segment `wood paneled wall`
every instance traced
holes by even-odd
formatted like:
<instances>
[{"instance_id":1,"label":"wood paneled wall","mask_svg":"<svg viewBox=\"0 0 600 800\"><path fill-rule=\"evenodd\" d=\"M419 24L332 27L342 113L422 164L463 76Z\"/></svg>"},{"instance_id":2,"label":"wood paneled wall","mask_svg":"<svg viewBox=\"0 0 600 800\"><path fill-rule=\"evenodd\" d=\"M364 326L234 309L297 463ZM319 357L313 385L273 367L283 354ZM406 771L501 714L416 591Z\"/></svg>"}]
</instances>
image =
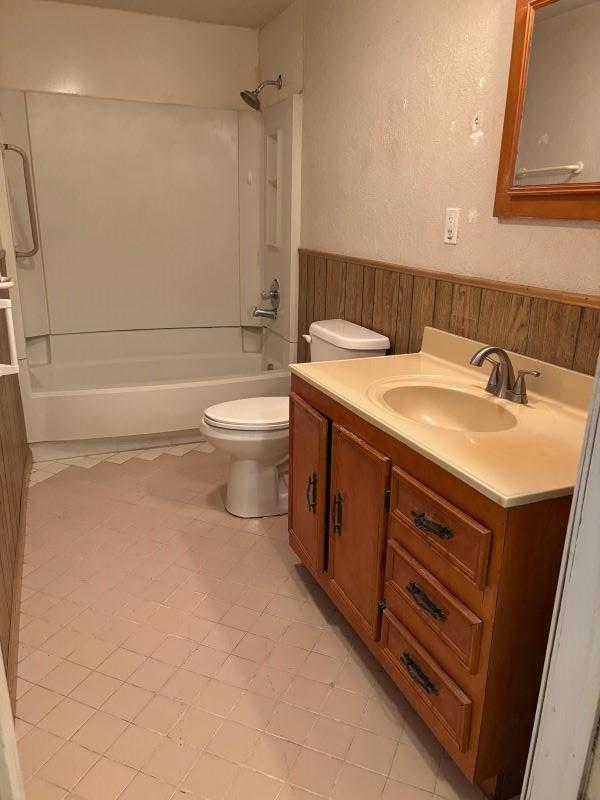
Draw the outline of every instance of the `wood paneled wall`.
<instances>
[{"instance_id":1,"label":"wood paneled wall","mask_svg":"<svg viewBox=\"0 0 600 800\"><path fill-rule=\"evenodd\" d=\"M13 705L15 700L18 629L26 504L26 488L28 480L30 456L26 436L25 425L18 379L18 375L0 376L0 642ZM10 359L5 319L2 312L0 320L0 362L7 363ZM4 253L0 250L0 273L4 274ZM7 297L8 291L0 292L0 297Z\"/></svg>"},{"instance_id":2,"label":"wood paneled wall","mask_svg":"<svg viewBox=\"0 0 600 800\"><path fill-rule=\"evenodd\" d=\"M600 297L555 291L410 268L395 265L300 249L298 361L307 361L308 347L302 338L313 321L330 318L345 318L389 336L394 354L415 352L420 349L424 326L431 326L589 374L594 374L600 343Z\"/></svg>"}]
</instances>

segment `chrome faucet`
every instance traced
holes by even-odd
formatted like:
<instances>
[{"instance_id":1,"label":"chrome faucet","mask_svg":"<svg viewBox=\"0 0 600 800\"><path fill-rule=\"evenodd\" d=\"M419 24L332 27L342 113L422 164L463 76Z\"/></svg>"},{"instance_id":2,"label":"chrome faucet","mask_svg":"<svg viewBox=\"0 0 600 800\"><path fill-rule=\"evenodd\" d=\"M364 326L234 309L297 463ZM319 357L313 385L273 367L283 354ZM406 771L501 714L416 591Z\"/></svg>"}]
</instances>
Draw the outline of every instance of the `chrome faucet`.
<instances>
[{"instance_id":1,"label":"chrome faucet","mask_svg":"<svg viewBox=\"0 0 600 800\"><path fill-rule=\"evenodd\" d=\"M515 380L513 365L507 352L502 348L491 346L485 346L476 352L470 360L470 364L481 368L486 361L494 365L485 390L497 397L521 404L527 404L528 400L525 379L525 375L540 376L540 372L533 370L519 370ZM491 358L492 354L496 356L498 360Z\"/></svg>"},{"instance_id":2,"label":"chrome faucet","mask_svg":"<svg viewBox=\"0 0 600 800\"><path fill-rule=\"evenodd\" d=\"M253 313L253 317L264 318L275 320L277 317L277 309L266 309L255 307Z\"/></svg>"}]
</instances>

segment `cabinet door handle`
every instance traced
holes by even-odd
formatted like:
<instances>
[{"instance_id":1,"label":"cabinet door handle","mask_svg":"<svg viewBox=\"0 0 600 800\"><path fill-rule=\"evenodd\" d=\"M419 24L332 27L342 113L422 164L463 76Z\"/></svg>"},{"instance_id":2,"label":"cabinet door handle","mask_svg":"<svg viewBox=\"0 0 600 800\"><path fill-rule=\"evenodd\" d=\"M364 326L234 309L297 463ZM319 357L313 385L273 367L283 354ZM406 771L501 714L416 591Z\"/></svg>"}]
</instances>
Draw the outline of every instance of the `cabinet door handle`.
<instances>
[{"instance_id":1,"label":"cabinet door handle","mask_svg":"<svg viewBox=\"0 0 600 800\"><path fill-rule=\"evenodd\" d=\"M412 508L411 513L413 517L414 524L421 530L439 537L439 538L448 540L453 538L454 534L452 530L444 525L433 520L424 513Z\"/></svg>"},{"instance_id":2,"label":"cabinet door handle","mask_svg":"<svg viewBox=\"0 0 600 800\"><path fill-rule=\"evenodd\" d=\"M306 490L306 496L308 507L308 512L316 513L317 497L317 474L315 471L309 478L308 484Z\"/></svg>"},{"instance_id":3,"label":"cabinet door handle","mask_svg":"<svg viewBox=\"0 0 600 800\"><path fill-rule=\"evenodd\" d=\"M341 491L337 491L334 496L332 515L332 521L334 534L341 535L342 531L342 517L343 497Z\"/></svg>"},{"instance_id":4,"label":"cabinet door handle","mask_svg":"<svg viewBox=\"0 0 600 800\"><path fill-rule=\"evenodd\" d=\"M428 676L411 657L408 651L404 651L400 660L406 669L411 678L429 694L439 695L439 691L437 687Z\"/></svg>"},{"instance_id":5,"label":"cabinet door handle","mask_svg":"<svg viewBox=\"0 0 600 800\"><path fill-rule=\"evenodd\" d=\"M434 619L442 622L446 620L447 616L443 610L435 604L422 588L414 581L410 581L406 586L406 590L411 594L418 606L419 606Z\"/></svg>"}]
</instances>

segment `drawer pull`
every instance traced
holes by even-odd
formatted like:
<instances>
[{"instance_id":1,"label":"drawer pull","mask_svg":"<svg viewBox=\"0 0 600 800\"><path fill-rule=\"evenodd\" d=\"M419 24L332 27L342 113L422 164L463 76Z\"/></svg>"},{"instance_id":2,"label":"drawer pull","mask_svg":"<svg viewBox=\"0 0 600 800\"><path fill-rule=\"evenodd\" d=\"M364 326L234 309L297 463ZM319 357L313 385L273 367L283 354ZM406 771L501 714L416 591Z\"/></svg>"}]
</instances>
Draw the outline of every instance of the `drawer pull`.
<instances>
[{"instance_id":1,"label":"drawer pull","mask_svg":"<svg viewBox=\"0 0 600 800\"><path fill-rule=\"evenodd\" d=\"M429 694L439 695L439 691L437 687L426 674L411 657L406 649L401 656L400 661L405 667L411 678Z\"/></svg>"},{"instance_id":2,"label":"drawer pull","mask_svg":"<svg viewBox=\"0 0 600 800\"><path fill-rule=\"evenodd\" d=\"M454 535L451 529L431 519L423 512L419 511L416 509L412 509L411 513L413 517L414 523L419 529L432 534L446 540L452 539Z\"/></svg>"},{"instance_id":3,"label":"drawer pull","mask_svg":"<svg viewBox=\"0 0 600 800\"><path fill-rule=\"evenodd\" d=\"M343 497L341 491L337 491L334 496L332 515L333 530L334 534L341 535L342 531L342 513Z\"/></svg>"},{"instance_id":4,"label":"drawer pull","mask_svg":"<svg viewBox=\"0 0 600 800\"><path fill-rule=\"evenodd\" d=\"M428 595L414 581L410 581L406 586L406 590L411 594L417 604L433 618L439 621L445 621L447 617L446 613L432 601Z\"/></svg>"},{"instance_id":5,"label":"drawer pull","mask_svg":"<svg viewBox=\"0 0 600 800\"><path fill-rule=\"evenodd\" d=\"M317 497L317 475L315 471L310 477L308 483L306 491L306 495L308 507L308 511L311 512L316 513Z\"/></svg>"}]
</instances>

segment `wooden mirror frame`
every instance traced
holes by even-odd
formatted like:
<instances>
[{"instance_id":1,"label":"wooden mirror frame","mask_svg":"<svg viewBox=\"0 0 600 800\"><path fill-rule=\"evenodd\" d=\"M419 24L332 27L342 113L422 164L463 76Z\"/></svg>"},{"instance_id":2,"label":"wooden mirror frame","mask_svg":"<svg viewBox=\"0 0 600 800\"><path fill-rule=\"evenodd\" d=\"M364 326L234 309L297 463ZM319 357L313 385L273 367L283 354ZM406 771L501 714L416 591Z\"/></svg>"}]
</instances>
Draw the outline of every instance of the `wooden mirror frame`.
<instances>
[{"instance_id":1,"label":"wooden mirror frame","mask_svg":"<svg viewBox=\"0 0 600 800\"><path fill-rule=\"evenodd\" d=\"M600 220L600 183L560 184L514 186L514 180L525 95L535 11L558 0L517 0L511 60L497 185L494 208L494 215L498 217L523 217L553 219Z\"/></svg>"}]
</instances>

